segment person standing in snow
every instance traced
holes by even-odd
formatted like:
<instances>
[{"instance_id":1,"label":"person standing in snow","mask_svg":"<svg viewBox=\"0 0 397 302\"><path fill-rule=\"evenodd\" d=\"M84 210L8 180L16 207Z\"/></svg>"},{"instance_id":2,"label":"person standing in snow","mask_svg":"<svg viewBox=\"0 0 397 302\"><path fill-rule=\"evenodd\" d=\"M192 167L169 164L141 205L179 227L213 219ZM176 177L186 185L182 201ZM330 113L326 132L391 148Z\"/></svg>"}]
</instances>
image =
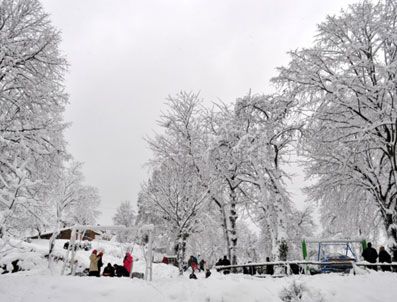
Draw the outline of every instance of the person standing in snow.
<instances>
[{"instance_id":1,"label":"person standing in snow","mask_svg":"<svg viewBox=\"0 0 397 302\"><path fill-rule=\"evenodd\" d=\"M206 261L205 260L203 267L203 268L205 272L205 278L208 278L211 274L211 273L208 262Z\"/></svg>"},{"instance_id":2,"label":"person standing in snow","mask_svg":"<svg viewBox=\"0 0 397 302\"><path fill-rule=\"evenodd\" d=\"M200 264L202 260L201 256L199 253L196 259L197 263L197 267L200 273L201 269L202 270L200 266Z\"/></svg>"},{"instance_id":3,"label":"person standing in snow","mask_svg":"<svg viewBox=\"0 0 397 302\"><path fill-rule=\"evenodd\" d=\"M196 270L198 270L198 267L197 258L196 258L192 255L191 255L188 261L188 267L191 267L193 272Z\"/></svg>"},{"instance_id":4,"label":"person standing in snow","mask_svg":"<svg viewBox=\"0 0 397 302\"><path fill-rule=\"evenodd\" d=\"M94 249L91 254L89 258L90 260L89 272L89 276L95 276L99 277L98 263L97 250Z\"/></svg>"},{"instance_id":5,"label":"person standing in snow","mask_svg":"<svg viewBox=\"0 0 397 302\"><path fill-rule=\"evenodd\" d=\"M206 261L203 259L201 259L199 263L199 267L200 271L205 271L205 265Z\"/></svg>"},{"instance_id":6,"label":"person standing in snow","mask_svg":"<svg viewBox=\"0 0 397 302\"><path fill-rule=\"evenodd\" d=\"M385 250L384 246L380 246L379 251L379 262L382 263L391 263L391 255ZM391 267L389 266L381 266L382 271L391 271Z\"/></svg>"},{"instance_id":7,"label":"person standing in snow","mask_svg":"<svg viewBox=\"0 0 397 302\"><path fill-rule=\"evenodd\" d=\"M274 273L274 265L270 265L270 264L266 266L266 274L273 275ZM270 262L270 258L268 257L266 257L266 262Z\"/></svg>"},{"instance_id":8,"label":"person standing in snow","mask_svg":"<svg viewBox=\"0 0 397 302\"><path fill-rule=\"evenodd\" d=\"M133 258L131 254L129 253L131 252L126 252L123 262L123 265L127 272L128 272L128 277L131 273L133 264Z\"/></svg>"},{"instance_id":9,"label":"person standing in snow","mask_svg":"<svg viewBox=\"0 0 397 302\"><path fill-rule=\"evenodd\" d=\"M222 264L220 265L227 266L231 265L231 263L229 259L228 259L226 255L225 255L222 261ZM225 269L224 271L223 269L223 272L225 275L230 273L230 270L229 269Z\"/></svg>"},{"instance_id":10,"label":"person standing in snow","mask_svg":"<svg viewBox=\"0 0 397 302\"><path fill-rule=\"evenodd\" d=\"M362 255L365 261L369 262L370 263L376 263L377 257L378 259L378 254L376 250L376 249L373 248L371 243L369 242L368 241L367 248L363 251ZM368 268L372 269L377 271L377 266L375 265L369 265Z\"/></svg>"},{"instance_id":11,"label":"person standing in snow","mask_svg":"<svg viewBox=\"0 0 397 302\"><path fill-rule=\"evenodd\" d=\"M102 275L101 274L101 269L103 265L102 256L103 258L103 253L101 250L98 254L97 259L98 257L98 276Z\"/></svg>"}]
</instances>

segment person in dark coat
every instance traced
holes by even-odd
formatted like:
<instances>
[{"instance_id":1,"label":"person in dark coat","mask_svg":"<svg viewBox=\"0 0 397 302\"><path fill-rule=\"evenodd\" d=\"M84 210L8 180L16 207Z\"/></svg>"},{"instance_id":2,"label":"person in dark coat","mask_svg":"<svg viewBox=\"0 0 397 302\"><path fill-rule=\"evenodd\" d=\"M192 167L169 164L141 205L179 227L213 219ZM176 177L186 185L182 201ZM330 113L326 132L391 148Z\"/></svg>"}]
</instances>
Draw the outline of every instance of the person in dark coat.
<instances>
[{"instance_id":1,"label":"person in dark coat","mask_svg":"<svg viewBox=\"0 0 397 302\"><path fill-rule=\"evenodd\" d=\"M273 275L274 273L274 265L267 265L266 268L266 274ZM270 258L268 257L266 257L266 262L270 262Z\"/></svg>"},{"instance_id":2,"label":"person in dark coat","mask_svg":"<svg viewBox=\"0 0 397 302\"><path fill-rule=\"evenodd\" d=\"M376 250L376 249L373 248L371 243L370 242L367 244L367 248L363 251L362 255L365 261L372 263L376 263L377 257L378 259L378 254ZM377 271L377 266L375 265L369 265L368 268L372 269Z\"/></svg>"},{"instance_id":3,"label":"person in dark coat","mask_svg":"<svg viewBox=\"0 0 397 302\"><path fill-rule=\"evenodd\" d=\"M379 262L382 263L391 263L391 255L385 250L384 246L380 246L379 251ZM391 266L381 266L382 271L391 271Z\"/></svg>"},{"instance_id":4,"label":"person in dark coat","mask_svg":"<svg viewBox=\"0 0 397 302\"><path fill-rule=\"evenodd\" d=\"M199 263L199 267L200 271L204 271L205 269L204 270L205 260L203 259L201 259Z\"/></svg>"},{"instance_id":5,"label":"person in dark coat","mask_svg":"<svg viewBox=\"0 0 397 302\"><path fill-rule=\"evenodd\" d=\"M101 269L103 266L103 262L102 258L103 256L103 252L99 252L97 258L98 256L98 264L97 262L98 268L98 278L101 274Z\"/></svg>"},{"instance_id":6,"label":"person in dark coat","mask_svg":"<svg viewBox=\"0 0 397 302\"><path fill-rule=\"evenodd\" d=\"M108 263L106 267L105 267L103 272L103 276L114 277L115 275L115 269L112 267L111 263Z\"/></svg>"},{"instance_id":7,"label":"person in dark coat","mask_svg":"<svg viewBox=\"0 0 397 302\"><path fill-rule=\"evenodd\" d=\"M128 271L126 270L124 266L120 265L114 264L115 276L120 277L128 277L129 275Z\"/></svg>"},{"instance_id":8,"label":"person in dark coat","mask_svg":"<svg viewBox=\"0 0 397 302\"><path fill-rule=\"evenodd\" d=\"M220 265L226 266L231 265L231 263L229 259L228 259L226 255L225 255L223 259L222 260L222 264ZM225 275L230 273L230 270L228 269L224 269L223 272Z\"/></svg>"}]
</instances>

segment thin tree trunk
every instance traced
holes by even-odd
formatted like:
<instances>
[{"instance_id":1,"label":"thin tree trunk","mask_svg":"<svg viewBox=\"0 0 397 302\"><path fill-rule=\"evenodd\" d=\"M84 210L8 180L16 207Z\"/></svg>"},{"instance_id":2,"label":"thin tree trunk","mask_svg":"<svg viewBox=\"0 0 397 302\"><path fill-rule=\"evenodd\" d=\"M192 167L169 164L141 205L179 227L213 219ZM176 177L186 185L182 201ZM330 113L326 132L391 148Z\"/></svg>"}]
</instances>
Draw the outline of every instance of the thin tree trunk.
<instances>
[{"instance_id":1,"label":"thin tree trunk","mask_svg":"<svg viewBox=\"0 0 397 302\"><path fill-rule=\"evenodd\" d=\"M178 236L178 243L177 258L179 271L179 275L183 275L184 270L183 267L184 262L185 258L186 244L187 234L186 234L182 232Z\"/></svg>"},{"instance_id":2,"label":"thin tree trunk","mask_svg":"<svg viewBox=\"0 0 397 302\"><path fill-rule=\"evenodd\" d=\"M230 191L230 203L231 201L229 218L230 224L230 254L229 258L231 262L232 266L237 264L237 254L236 256L237 242L238 238L237 237L236 225L236 221L238 217L236 210L236 208L237 198L236 193L234 189Z\"/></svg>"},{"instance_id":3,"label":"thin tree trunk","mask_svg":"<svg viewBox=\"0 0 397 302\"><path fill-rule=\"evenodd\" d=\"M223 221L222 224L223 229L224 233L225 240L226 246L226 251L227 255L231 260L231 255L230 238L228 229L228 225L226 211L224 203L221 207L221 212Z\"/></svg>"},{"instance_id":4,"label":"thin tree trunk","mask_svg":"<svg viewBox=\"0 0 397 302\"><path fill-rule=\"evenodd\" d=\"M56 229L53 233L49 241L49 245L48 262L48 266L51 271L52 273L53 271L53 253L55 246L55 241L58 236L60 232L61 226L61 212L59 204L57 207L57 224Z\"/></svg>"}]
</instances>

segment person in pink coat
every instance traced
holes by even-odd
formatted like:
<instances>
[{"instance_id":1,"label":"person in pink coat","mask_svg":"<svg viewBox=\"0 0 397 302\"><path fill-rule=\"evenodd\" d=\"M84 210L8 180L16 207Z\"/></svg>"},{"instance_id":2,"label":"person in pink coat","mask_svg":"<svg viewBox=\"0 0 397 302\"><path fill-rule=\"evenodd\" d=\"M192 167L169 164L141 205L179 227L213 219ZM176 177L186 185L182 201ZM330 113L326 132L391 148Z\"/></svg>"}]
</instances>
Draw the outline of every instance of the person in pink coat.
<instances>
[{"instance_id":1,"label":"person in pink coat","mask_svg":"<svg viewBox=\"0 0 397 302\"><path fill-rule=\"evenodd\" d=\"M132 269L133 262L133 258L131 254L129 253L131 252L126 252L123 262L123 265L126 270L127 270L128 274L130 274Z\"/></svg>"}]
</instances>

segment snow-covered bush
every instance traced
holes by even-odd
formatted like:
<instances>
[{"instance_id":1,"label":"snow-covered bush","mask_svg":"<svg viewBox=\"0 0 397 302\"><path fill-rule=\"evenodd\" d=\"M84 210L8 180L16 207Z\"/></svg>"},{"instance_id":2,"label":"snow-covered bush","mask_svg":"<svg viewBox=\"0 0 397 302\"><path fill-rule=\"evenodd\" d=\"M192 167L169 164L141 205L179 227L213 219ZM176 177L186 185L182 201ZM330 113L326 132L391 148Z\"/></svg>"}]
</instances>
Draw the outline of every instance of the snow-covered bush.
<instances>
[{"instance_id":1,"label":"snow-covered bush","mask_svg":"<svg viewBox=\"0 0 397 302\"><path fill-rule=\"evenodd\" d=\"M308 302L326 302L319 291L312 290L310 289L301 282L295 280L291 283L281 291L279 296L282 301L287 302L297 302L301 301Z\"/></svg>"}]
</instances>

